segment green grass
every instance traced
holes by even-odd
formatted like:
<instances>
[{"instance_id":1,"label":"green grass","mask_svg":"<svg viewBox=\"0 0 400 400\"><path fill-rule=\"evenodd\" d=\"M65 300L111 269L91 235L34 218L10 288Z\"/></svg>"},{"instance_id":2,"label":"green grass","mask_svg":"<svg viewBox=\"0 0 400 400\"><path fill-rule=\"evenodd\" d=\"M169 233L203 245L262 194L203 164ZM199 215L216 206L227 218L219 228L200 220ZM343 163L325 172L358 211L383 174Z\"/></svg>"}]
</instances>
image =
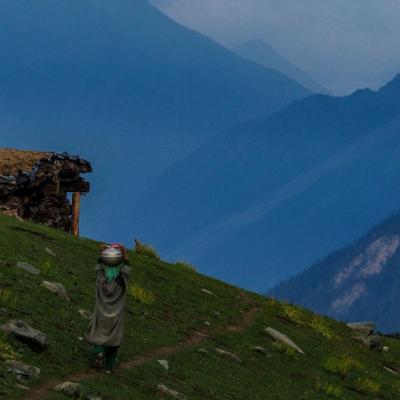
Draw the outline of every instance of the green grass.
<instances>
[{"instance_id":1,"label":"green grass","mask_svg":"<svg viewBox=\"0 0 400 400\"><path fill-rule=\"evenodd\" d=\"M155 298L153 294L149 291L133 283L130 283L128 287L128 292L129 296L138 302L142 304L152 304L155 302Z\"/></svg>"},{"instance_id":2,"label":"green grass","mask_svg":"<svg viewBox=\"0 0 400 400\"><path fill-rule=\"evenodd\" d=\"M400 341L386 338L386 344L391 350L387 353L370 352L352 339L353 333L343 324L314 314L304 309L252 294L193 272L190 268L167 264L153 257L132 251L130 255L132 269L125 321L125 340L120 352L119 361L123 362L160 347L175 345L195 331L208 331L211 337L202 343L161 358L168 360L170 367L168 371L159 365L156 358L140 367L124 371L112 376L101 375L81 382L88 393L97 394L105 400L141 400L168 399L157 391L157 384L163 384L186 395L189 400L200 400L333 399L370 399L397 400L400 395L399 378L385 370L383 366L400 371ZM99 243L85 239L77 239L58 231L0 216L0 286L3 293L0 300L0 324L15 318L22 319L49 335L49 349L42 353L36 353L10 336L0 337L0 353L11 353L22 361L42 369L40 381L28 384L33 387L50 380L67 380L69 375L84 371L90 366L90 347L78 338L83 336L89 323L79 315L79 309L92 310L94 305L95 264L98 254ZM16 378L8 372L5 364L0 361L0 397L9 400L19 399L24 393L16 384ZM306 355L289 351L264 333L269 326L286 334L304 350ZM243 332L223 329L239 320L251 306L257 306L259 310L252 325ZM71 301L62 300L40 286L42 280L61 282L66 288ZM32 275L14 267L18 261L30 262L41 270L41 276ZM232 352L242 359L243 363L236 363L216 353L216 347ZM52 400L67 399L63 394L52 391L42 399ZM268 354L258 354L251 349L255 346L263 346ZM58 257L52 257L45 251L46 247L54 251ZM204 287L217 295L211 296L203 292ZM197 352L198 348L208 349L208 354Z\"/></svg>"},{"instance_id":3,"label":"green grass","mask_svg":"<svg viewBox=\"0 0 400 400\"><path fill-rule=\"evenodd\" d=\"M194 266L189 263L181 261L179 261L175 263L174 266L190 272L195 273L197 272L197 270Z\"/></svg>"},{"instance_id":4,"label":"green grass","mask_svg":"<svg viewBox=\"0 0 400 400\"><path fill-rule=\"evenodd\" d=\"M156 260L160 260L160 257L157 252L151 245L145 244L136 239L135 242L135 250L136 254L144 256L155 259Z\"/></svg>"}]
</instances>

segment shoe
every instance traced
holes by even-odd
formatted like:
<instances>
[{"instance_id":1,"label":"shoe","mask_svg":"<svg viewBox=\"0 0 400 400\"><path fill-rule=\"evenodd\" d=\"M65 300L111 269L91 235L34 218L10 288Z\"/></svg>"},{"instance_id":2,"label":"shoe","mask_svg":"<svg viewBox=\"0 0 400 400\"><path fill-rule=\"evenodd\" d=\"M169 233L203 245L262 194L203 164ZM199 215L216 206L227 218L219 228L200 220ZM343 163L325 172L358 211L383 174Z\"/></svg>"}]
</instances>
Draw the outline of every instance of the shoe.
<instances>
[{"instance_id":1,"label":"shoe","mask_svg":"<svg viewBox=\"0 0 400 400\"><path fill-rule=\"evenodd\" d=\"M102 352L98 353L97 353L96 357L95 362L97 368L102 369L104 367L105 361L105 354Z\"/></svg>"}]
</instances>

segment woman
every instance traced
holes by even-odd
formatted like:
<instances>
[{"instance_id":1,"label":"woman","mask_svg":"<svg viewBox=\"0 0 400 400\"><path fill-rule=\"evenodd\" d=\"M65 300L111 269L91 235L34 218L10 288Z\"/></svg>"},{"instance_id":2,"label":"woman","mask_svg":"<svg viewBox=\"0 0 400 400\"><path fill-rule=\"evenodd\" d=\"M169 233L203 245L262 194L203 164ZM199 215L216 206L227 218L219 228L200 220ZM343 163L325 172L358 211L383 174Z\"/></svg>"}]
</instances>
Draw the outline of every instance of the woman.
<instances>
[{"instance_id":1,"label":"woman","mask_svg":"<svg viewBox=\"0 0 400 400\"><path fill-rule=\"evenodd\" d=\"M127 252L124 246L114 244L109 246L103 245L100 248L100 255L99 262L96 267L97 276L96 289L96 304L95 309L86 337L89 342L94 345L94 349L96 364L100 369L105 366L107 374L114 372L118 350L121 344L123 336L123 317L128 281L129 272Z\"/></svg>"}]
</instances>

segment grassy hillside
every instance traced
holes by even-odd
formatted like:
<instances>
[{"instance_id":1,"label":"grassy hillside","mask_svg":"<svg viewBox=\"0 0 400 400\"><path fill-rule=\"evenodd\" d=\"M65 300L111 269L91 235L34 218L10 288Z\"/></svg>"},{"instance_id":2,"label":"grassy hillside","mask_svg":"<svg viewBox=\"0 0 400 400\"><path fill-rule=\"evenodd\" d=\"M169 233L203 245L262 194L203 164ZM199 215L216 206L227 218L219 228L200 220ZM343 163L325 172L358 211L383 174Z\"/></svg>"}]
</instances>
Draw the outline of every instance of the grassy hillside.
<instances>
[{"instance_id":1,"label":"grassy hillside","mask_svg":"<svg viewBox=\"0 0 400 400\"><path fill-rule=\"evenodd\" d=\"M400 391L400 378L382 367L387 366L394 370L400 370L400 343L394 339L385 339L391 350L387 353L370 352L352 339L352 332L342 324L315 315L303 309L264 298L200 275L182 265L171 265L146 256L131 253L132 273L131 282L146 291L147 297L130 295L127 306L125 343L121 350L119 361L121 368L117 374L110 376L89 371L90 347L81 340L88 323L79 313L80 309L92 310L94 299L94 265L97 257L98 243L84 239L75 239L61 232L0 216L0 324L15 318L21 319L49 335L49 349L37 354L10 336L0 336L0 359L12 355L29 364L41 368L40 381L28 383L29 390L18 387L16 377L8 371L5 363L0 360L0 397L7 399L67 399L66 395L51 390L58 383L69 380L81 382L86 393L97 394L104 400L122 400L169 399L156 386L162 384L185 395L189 399L241 400L254 399L398 399ZM269 338L263 331L269 326L287 334L305 351L305 355L298 354ZM43 280L62 282L66 288L71 301L63 300L39 285ZM32 275L14 266L20 261L28 262L41 270L41 275ZM215 352L215 348L221 348L237 355L243 362L235 362ZM158 358L168 360L170 369L166 370L157 363ZM266 355L253 351L254 346L264 346ZM54 252L56 256L51 255L46 248ZM201 290L206 289L216 295Z\"/></svg>"}]
</instances>

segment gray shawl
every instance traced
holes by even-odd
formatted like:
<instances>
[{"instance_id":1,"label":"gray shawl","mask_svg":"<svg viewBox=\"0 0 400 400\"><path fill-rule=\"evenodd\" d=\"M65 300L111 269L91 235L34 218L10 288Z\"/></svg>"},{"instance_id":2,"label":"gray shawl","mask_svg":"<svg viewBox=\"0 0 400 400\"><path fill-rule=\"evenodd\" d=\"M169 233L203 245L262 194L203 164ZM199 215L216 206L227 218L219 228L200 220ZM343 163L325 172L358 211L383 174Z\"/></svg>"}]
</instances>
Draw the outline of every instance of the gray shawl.
<instances>
[{"instance_id":1,"label":"gray shawl","mask_svg":"<svg viewBox=\"0 0 400 400\"><path fill-rule=\"evenodd\" d=\"M111 282L107 282L105 275L105 266L99 263L96 267L97 276L96 289L96 303L95 310L86 335L87 342L97 345L108 347L120 346L123 336L123 314L125 306L125 301L128 282L128 277L130 270L129 266L124 265L120 267L120 273L119 277Z\"/></svg>"}]
</instances>

